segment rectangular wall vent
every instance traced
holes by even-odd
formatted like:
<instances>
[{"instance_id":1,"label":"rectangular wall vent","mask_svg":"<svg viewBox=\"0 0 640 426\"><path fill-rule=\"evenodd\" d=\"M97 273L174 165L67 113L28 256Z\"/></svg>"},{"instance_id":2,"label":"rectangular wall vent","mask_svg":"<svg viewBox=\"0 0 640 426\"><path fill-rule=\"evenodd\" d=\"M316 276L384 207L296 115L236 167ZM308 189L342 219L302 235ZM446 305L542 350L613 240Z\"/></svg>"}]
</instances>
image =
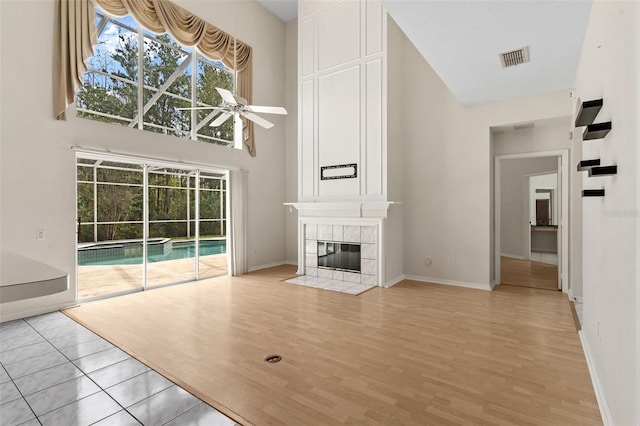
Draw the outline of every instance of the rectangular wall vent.
<instances>
[{"instance_id":1,"label":"rectangular wall vent","mask_svg":"<svg viewBox=\"0 0 640 426\"><path fill-rule=\"evenodd\" d=\"M527 46L520 49L502 53L499 54L502 67L504 68L514 66L528 62L529 62L529 47Z\"/></svg>"}]
</instances>

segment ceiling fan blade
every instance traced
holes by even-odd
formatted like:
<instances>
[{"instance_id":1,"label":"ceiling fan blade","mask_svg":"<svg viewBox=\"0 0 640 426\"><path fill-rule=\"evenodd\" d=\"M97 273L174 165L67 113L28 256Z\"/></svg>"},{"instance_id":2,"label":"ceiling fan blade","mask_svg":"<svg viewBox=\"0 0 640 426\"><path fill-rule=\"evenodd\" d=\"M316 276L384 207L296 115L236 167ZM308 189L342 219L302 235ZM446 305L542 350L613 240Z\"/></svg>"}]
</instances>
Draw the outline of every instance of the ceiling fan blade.
<instances>
[{"instance_id":1,"label":"ceiling fan blade","mask_svg":"<svg viewBox=\"0 0 640 426\"><path fill-rule=\"evenodd\" d=\"M222 112L221 114L217 116L215 120L210 124L210 126L215 127L217 127L223 124L226 120L232 116L232 114L228 112Z\"/></svg>"},{"instance_id":2,"label":"ceiling fan blade","mask_svg":"<svg viewBox=\"0 0 640 426\"><path fill-rule=\"evenodd\" d=\"M221 110L225 108L211 106L207 107L203 106L201 107L191 107L175 108L178 110Z\"/></svg>"},{"instance_id":3,"label":"ceiling fan blade","mask_svg":"<svg viewBox=\"0 0 640 426\"><path fill-rule=\"evenodd\" d=\"M274 126L274 124L268 121L257 115L250 112L243 112L242 114L243 116L266 129L268 129Z\"/></svg>"},{"instance_id":4,"label":"ceiling fan blade","mask_svg":"<svg viewBox=\"0 0 640 426\"><path fill-rule=\"evenodd\" d=\"M287 115L287 111L284 107L264 106L249 105L247 106L252 112L261 113L276 114Z\"/></svg>"},{"instance_id":5,"label":"ceiling fan blade","mask_svg":"<svg viewBox=\"0 0 640 426\"><path fill-rule=\"evenodd\" d=\"M229 104L235 105L238 103L235 97L234 96L229 90L218 87L216 87L216 89L222 98L224 102L225 102Z\"/></svg>"}]
</instances>

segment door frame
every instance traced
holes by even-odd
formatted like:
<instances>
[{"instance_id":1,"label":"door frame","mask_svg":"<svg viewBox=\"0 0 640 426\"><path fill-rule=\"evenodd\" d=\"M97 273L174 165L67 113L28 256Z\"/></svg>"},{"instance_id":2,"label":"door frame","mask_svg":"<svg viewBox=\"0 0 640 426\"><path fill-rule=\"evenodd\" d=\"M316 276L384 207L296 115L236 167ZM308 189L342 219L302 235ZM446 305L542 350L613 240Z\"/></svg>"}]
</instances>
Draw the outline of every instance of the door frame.
<instances>
[{"instance_id":1,"label":"door frame","mask_svg":"<svg viewBox=\"0 0 640 426\"><path fill-rule=\"evenodd\" d=\"M547 157L558 157L558 179L562 182L558 187L560 197L558 223L560 244L558 250L559 286L563 292L568 294L570 288L568 263L569 257L569 178L569 149L564 149L557 150L499 155L494 157L494 210L494 250L493 257L496 285L500 285L501 277L501 204L500 184L501 180L501 160Z\"/></svg>"},{"instance_id":2,"label":"door frame","mask_svg":"<svg viewBox=\"0 0 640 426\"><path fill-rule=\"evenodd\" d=\"M523 208L524 212L523 221L524 243L524 260L531 260L531 224L530 211L531 207L530 200L531 196L530 191L531 191L530 182L531 177L548 175L550 172L537 172L539 173L525 174L523 181L524 193L528 195L528 196L524 198L524 204ZM552 209L559 212L558 206L552 202ZM559 176L558 168L562 166L558 163L555 173ZM553 192L557 191L558 185L555 190L554 188L551 193L551 197L555 196ZM560 275L558 278L558 283L560 283Z\"/></svg>"}]
</instances>

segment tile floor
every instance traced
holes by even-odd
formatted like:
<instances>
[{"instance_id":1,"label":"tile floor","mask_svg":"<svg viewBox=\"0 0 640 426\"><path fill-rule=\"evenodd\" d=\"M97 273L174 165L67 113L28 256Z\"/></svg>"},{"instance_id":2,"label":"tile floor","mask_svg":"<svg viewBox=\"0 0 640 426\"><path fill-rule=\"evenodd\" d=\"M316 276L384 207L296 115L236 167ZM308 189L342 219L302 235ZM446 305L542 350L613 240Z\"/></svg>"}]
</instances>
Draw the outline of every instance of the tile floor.
<instances>
[{"instance_id":1,"label":"tile floor","mask_svg":"<svg viewBox=\"0 0 640 426\"><path fill-rule=\"evenodd\" d=\"M530 260L548 264L558 265L558 258L556 253L531 252L531 258Z\"/></svg>"},{"instance_id":2,"label":"tile floor","mask_svg":"<svg viewBox=\"0 0 640 426\"><path fill-rule=\"evenodd\" d=\"M58 426L91 425L103 426L110 425L124 426L129 425L235 425L233 421L108 342L59 312L42 315L0 324L0 426L54 425Z\"/></svg>"},{"instance_id":3,"label":"tile floor","mask_svg":"<svg viewBox=\"0 0 640 426\"><path fill-rule=\"evenodd\" d=\"M287 283L294 284L317 288L356 295L375 287L375 286L325 278L304 275L288 279L283 282Z\"/></svg>"}]
</instances>

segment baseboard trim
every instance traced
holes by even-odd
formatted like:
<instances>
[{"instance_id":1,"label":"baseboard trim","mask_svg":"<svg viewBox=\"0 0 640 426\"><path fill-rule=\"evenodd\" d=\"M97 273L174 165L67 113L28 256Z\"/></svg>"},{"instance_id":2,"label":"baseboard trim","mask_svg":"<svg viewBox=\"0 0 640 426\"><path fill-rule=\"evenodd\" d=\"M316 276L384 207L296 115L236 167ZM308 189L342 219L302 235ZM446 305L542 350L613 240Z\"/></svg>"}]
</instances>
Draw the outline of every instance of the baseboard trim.
<instances>
[{"instance_id":1,"label":"baseboard trim","mask_svg":"<svg viewBox=\"0 0 640 426\"><path fill-rule=\"evenodd\" d=\"M286 261L277 261L279 262L275 262L264 264L259 265L251 266L248 268L248 272L252 272L263 269L272 267L281 266L286 264L290 264Z\"/></svg>"},{"instance_id":2,"label":"baseboard trim","mask_svg":"<svg viewBox=\"0 0 640 426\"><path fill-rule=\"evenodd\" d=\"M385 288L389 288L397 284L405 279L405 275L403 274L401 274L396 277L386 282L384 286Z\"/></svg>"},{"instance_id":3,"label":"baseboard trim","mask_svg":"<svg viewBox=\"0 0 640 426\"><path fill-rule=\"evenodd\" d=\"M608 402L598 376L588 344L582 331L578 332L587 364L591 379L598 405L604 426L614 426L615 424Z\"/></svg>"},{"instance_id":4,"label":"baseboard trim","mask_svg":"<svg viewBox=\"0 0 640 426\"><path fill-rule=\"evenodd\" d=\"M526 257L517 255L506 253L501 253L501 257L505 257L514 259L519 260L525 260L525 258Z\"/></svg>"},{"instance_id":5,"label":"baseboard trim","mask_svg":"<svg viewBox=\"0 0 640 426\"><path fill-rule=\"evenodd\" d=\"M574 302L579 303L583 303L583 297L581 296L573 296L572 299Z\"/></svg>"},{"instance_id":6,"label":"baseboard trim","mask_svg":"<svg viewBox=\"0 0 640 426\"><path fill-rule=\"evenodd\" d=\"M286 260L285 259L284 264L290 265L297 266L298 264L297 260Z\"/></svg>"},{"instance_id":7,"label":"baseboard trim","mask_svg":"<svg viewBox=\"0 0 640 426\"><path fill-rule=\"evenodd\" d=\"M429 277L412 275L405 275L405 279L423 282L435 284L477 289L488 291L492 291L492 287L490 284L486 284L466 282Z\"/></svg>"},{"instance_id":8,"label":"baseboard trim","mask_svg":"<svg viewBox=\"0 0 640 426\"><path fill-rule=\"evenodd\" d=\"M65 303L46 306L14 312L8 314L4 314L0 315L0 322L10 321L48 313L58 311L64 309L70 308L78 305L76 301L70 301Z\"/></svg>"}]
</instances>

